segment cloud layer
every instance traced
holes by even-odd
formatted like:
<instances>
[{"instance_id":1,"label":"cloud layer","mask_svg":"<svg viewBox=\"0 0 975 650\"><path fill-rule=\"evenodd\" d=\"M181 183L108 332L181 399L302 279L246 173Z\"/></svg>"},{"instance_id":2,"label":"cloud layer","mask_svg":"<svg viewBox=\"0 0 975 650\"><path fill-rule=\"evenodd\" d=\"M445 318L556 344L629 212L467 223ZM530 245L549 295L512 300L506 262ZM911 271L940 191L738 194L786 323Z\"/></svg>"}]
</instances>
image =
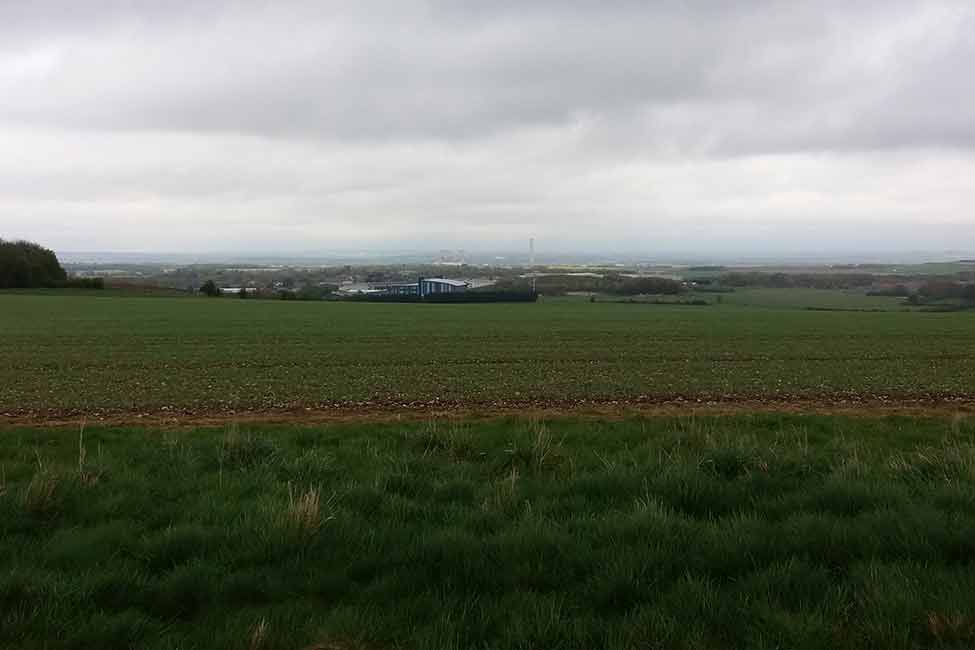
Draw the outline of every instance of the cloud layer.
<instances>
[{"instance_id":1,"label":"cloud layer","mask_svg":"<svg viewBox=\"0 0 975 650\"><path fill-rule=\"evenodd\" d=\"M967 69L975 59L975 10L969 2L816 2L595 1L271 2L62 2L0 3L0 217L0 236L31 236L63 250L294 250L457 245L473 248L515 246L532 234L556 247L655 252L732 247L763 252L867 245L877 249L956 248L975 235L975 81Z\"/></svg>"}]
</instances>

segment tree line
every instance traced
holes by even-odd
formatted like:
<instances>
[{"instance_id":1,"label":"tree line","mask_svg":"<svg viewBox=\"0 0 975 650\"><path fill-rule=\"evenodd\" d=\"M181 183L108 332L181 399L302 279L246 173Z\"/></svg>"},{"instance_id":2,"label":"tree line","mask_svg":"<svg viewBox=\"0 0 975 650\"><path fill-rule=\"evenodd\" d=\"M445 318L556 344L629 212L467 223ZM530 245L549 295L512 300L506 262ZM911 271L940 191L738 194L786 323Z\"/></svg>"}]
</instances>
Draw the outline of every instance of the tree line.
<instances>
[{"instance_id":1,"label":"tree line","mask_svg":"<svg viewBox=\"0 0 975 650\"><path fill-rule=\"evenodd\" d=\"M324 286L306 286L299 289L285 288L276 290L270 289L262 289L251 287L243 287L233 293L238 299L259 298L272 298L276 297L282 300L298 300L303 301L322 300L338 291L338 285L326 285ZM200 286L198 292L208 297L219 297L225 294L214 280L210 279Z\"/></svg>"},{"instance_id":2,"label":"tree line","mask_svg":"<svg viewBox=\"0 0 975 650\"><path fill-rule=\"evenodd\" d=\"M0 239L0 289L45 288L73 288L100 289L104 288L104 280L100 278L70 278L52 250L29 241L11 241Z\"/></svg>"},{"instance_id":3,"label":"tree line","mask_svg":"<svg viewBox=\"0 0 975 650\"><path fill-rule=\"evenodd\" d=\"M720 276L720 285L728 287L797 288L832 289L847 289L871 287L877 280L877 276L865 273L792 273L752 271L748 272L731 272Z\"/></svg>"},{"instance_id":4,"label":"tree line","mask_svg":"<svg viewBox=\"0 0 975 650\"><path fill-rule=\"evenodd\" d=\"M582 292L603 293L628 296L643 295L675 295L683 292L685 288L682 282L668 278L651 276L643 277L630 277L619 274L609 274L602 276L594 275L542 275L535 278L535 288L538 293L545 295L560 295L570 292ZM495 288L502 291L525 291L531 288L531 278L501 279L496 283Z\"/></svg>"},{"instance_id":5,"label":"tree line","mask_svg":"<svg viewBox=\"0 0 975 650\"><path fill-rule=\"evenodd\" d=\"M64 286L68 281L67 273L60 264L54 252L35 243L24 241L8 241L0 239L0 288L51 288Z\"/></svg>"}]
</instances>

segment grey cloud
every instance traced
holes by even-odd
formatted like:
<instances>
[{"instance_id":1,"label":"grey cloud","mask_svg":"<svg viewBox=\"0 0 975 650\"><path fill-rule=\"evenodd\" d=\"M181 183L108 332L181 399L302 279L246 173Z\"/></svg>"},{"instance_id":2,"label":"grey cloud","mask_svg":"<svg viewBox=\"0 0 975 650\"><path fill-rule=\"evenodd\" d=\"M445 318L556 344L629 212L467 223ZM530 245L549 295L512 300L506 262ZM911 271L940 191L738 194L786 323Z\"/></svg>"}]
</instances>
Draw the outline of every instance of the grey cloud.
<instances>
[{"instance_id":1,"label":"grey cloud","mask_svg":"<svg viewBox=\"0 0 975 650\"><path fill-rule=\"evenodd\" d=\"M0 193L0 235L34 236L77 249L90 229L120 247L185 246L178 229L202 224L241 233L249 246L409 238L420 225L444 240L508 241L535 233L550 240L598 238L630 245L699 236L705 230L734 241L775 237L855 223L865 233L883 223L904 242L911 224L948 224L928 234L971 227L975 166L975 82L967 69L975 58L975 9L970 2L898 0L788 2L777 0L711 1L484 0L272 2L108 0L0 2Z\"/></svg>"},{"instance_id":2,"label":"grey cloud","mask_svg":"<svg viewBox=\"0 0 975 650\"><path fill-rule=\"evenodd\" d=\"M769 1L746 3L539 2L401 3L395 11L371 2L346 11L334 3L298 5L144 3L131 10L125 3L96 3L91 15L67 8L77 4L40 3L53 27L46 39L38 17L0 21L10 33L26 22L34 25L33 39L21 49L40 58L38 74L0 74L0 89L9 99L0 106L3 121L104 129L215 131L337 139L475 138L510 129L591 119L622 122L646 146L662 140L691 151L708 148L731 152L970 144L975 134L974 106L975 83L959 73L975 53L969 34L975 25L975 11L960 3L785 3ZM659 116L682 111L687 124L677 126Z\"/></svg>"}]
</instances>

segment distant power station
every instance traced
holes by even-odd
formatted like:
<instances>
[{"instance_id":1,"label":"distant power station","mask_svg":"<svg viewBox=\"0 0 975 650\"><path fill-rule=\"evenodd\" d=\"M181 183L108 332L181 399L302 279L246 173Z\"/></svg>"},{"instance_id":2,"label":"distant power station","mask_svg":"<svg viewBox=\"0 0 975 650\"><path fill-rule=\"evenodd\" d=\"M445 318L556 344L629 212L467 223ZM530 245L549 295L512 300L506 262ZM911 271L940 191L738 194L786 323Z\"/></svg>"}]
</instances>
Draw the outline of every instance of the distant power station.
<instances>
[{"instance_id":1,"label":"distant power station","mask_svg":"<svg viewBox=\"0 0 975 650\"><path fill-rule=\"evenodd\" d=\"M465 265L466 261L465 251L462 248L457 250L441 250L440 253L439 259L432 264L442 266L461 266Z\"/></svg>"},{"instance_id":2,"label":"distant power station","mask_svg":"<svg viewBox=\"0 0 975 650\"><path fill-rule=\"evenodd\" d=\"M536 294L536 280L534 272L535 260L535 240L533 236L529 240L529 266L531 278L531 292Z\"/></svg>"}]
</instances>

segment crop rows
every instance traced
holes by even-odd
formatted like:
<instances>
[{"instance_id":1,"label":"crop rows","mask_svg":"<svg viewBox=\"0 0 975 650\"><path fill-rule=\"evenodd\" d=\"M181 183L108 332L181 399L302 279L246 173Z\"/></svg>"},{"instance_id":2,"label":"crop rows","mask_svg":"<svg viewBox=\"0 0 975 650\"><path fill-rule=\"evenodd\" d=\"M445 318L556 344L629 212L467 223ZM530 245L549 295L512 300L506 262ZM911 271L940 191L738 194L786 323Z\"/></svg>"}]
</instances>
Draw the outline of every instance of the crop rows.
<instances>
[{"instance_id":1,"label":"crop rows","mask_svg":"<svg viewBox=\"0 0 975 650\"><path fill-rule=\"evenodd\" d=\"M809 312L720 306L692 310L676 307L552 302L533 305L382 305L214 300L14 296L0 296L0 329L4 336L0 382L0 412L103 409L118 410L285 408L351 402L440 401L482 403L498 400L586 400L671 398L780 399L848 396L897 399L967 398L975 394L975 324L970 314Z\"/></svg>"}]
</instances>

